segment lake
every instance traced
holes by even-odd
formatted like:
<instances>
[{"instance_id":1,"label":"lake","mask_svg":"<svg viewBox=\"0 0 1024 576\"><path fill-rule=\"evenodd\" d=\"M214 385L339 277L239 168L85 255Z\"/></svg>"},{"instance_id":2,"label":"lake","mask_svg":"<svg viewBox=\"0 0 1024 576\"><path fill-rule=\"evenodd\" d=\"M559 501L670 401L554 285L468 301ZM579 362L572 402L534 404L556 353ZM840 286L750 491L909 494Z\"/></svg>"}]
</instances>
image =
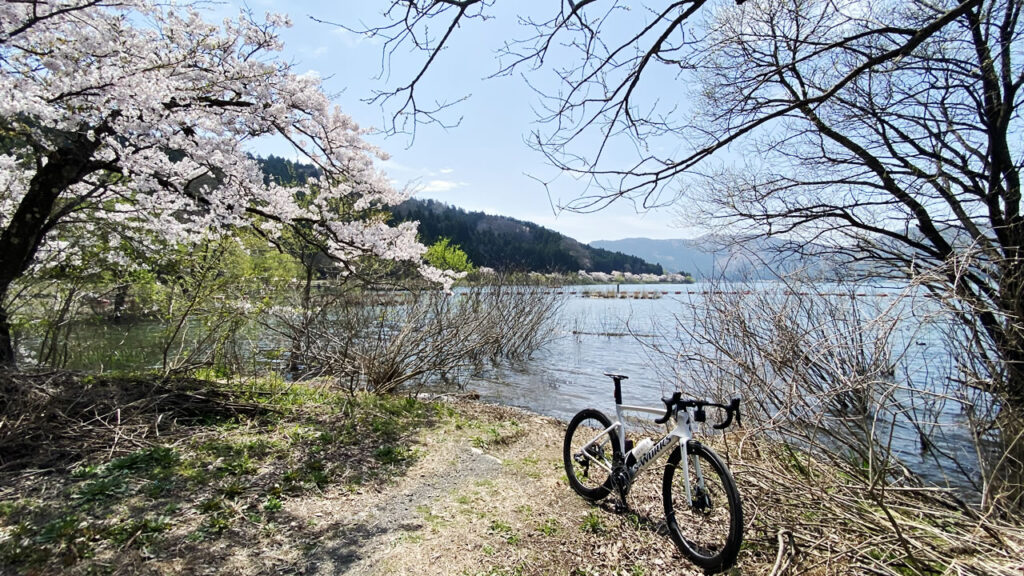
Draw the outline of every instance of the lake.
<instances>
[{"instance_id":1,"label":"lake","mask_svg":"<svg viewBox=\"0 0 1024 576\"><path fill-rule=\"evenodd\" d=\"M688 285L575 286L561 289L566 299L550 343L521 366L490 368L469 384L486 401L521 407L566 421L583 407L593 407L614 414L613 384L603 373L614 372L630 376L623 384L623 403L661 406L660 398L679 388L687 395L687 376L673 377L674 357L651 350L654 345L678 352L688 338L678 324L691 322L691 304L700 304L710 287L699 283ZM913 379L916 386L928 386L941 391L952 362L939 330L932 324L938 316L928 313L930 304L921 299L901 300L898 287L878 286L859 293L858 308L867 318L881 311L913 317L896 325L891 341L896 349L903 351L895 378ZM911 469L935 484L962 488L967 484L960 478L948 480L942 469L954 469L954 458L968 475L977 475L977 457L958 404L928 406L938 412L929 431L934 434L937 451L921 452L919 431L899 420L893 428L894 450ZM607 293L619 289L619 298L596 298L580 296L586 291ZM749 391L739 389L734 392L749 399ZM777 286L765 285L765 289L778 290ZM633 298L634 294L657 298ZM893 309L913 306L913 310Z\"/></svg>"},{"instance_id":2,"label":"lake","mask_svg":"<svg viewBox=\"0 0 1024 576\"><path fill-rule=\"evenodd\" d=\"M660 398L679 388L686 395L693 378L685 373L677 376L674 353L686 352L687 335L681 326L693 322L691 305L700 304L711 287L700 283L687 285L566 286L555 290L564 301L547 345L523 363L488 368L468 381L467 387L479 392L485 401L521 407L566 421L585 406L614 413L611 380L603 375L604 371L629 375L623 386L623 401L628 404L660 406ZM898 323L891 340L897 349L905 350L896 379L903 377L941 389L951 360L938 330L929 325L921 300L904 301L897 298L898 288L881 286L868 289L858 297L858 309L866 318L897 305L915 307L913 319ZM153 323L139 323L127 328L103 324L75 329L72 348L85 351L73 355L69 367L84 369L124 369L160 366L161 352L156 344L164 328ZM958 408L938 406L938 417L932 430L939 432L936 445L943 454L921 452L917 431L899 420L894 424L895 449L908 466L937 485L946 483L941 469L949 467L953 458L966 465L968 474L976 474L976 456ZM257 348L270 351L262 364L283 366L280 341L253 334ZM779 291L779 285L743 286L744 290ZM734 392L750 400L749 391L739 384ZM815 288L826 292L833 287L819 285ZM669 352L653 352L654 346Z\"/></svg>"}]
</instances>

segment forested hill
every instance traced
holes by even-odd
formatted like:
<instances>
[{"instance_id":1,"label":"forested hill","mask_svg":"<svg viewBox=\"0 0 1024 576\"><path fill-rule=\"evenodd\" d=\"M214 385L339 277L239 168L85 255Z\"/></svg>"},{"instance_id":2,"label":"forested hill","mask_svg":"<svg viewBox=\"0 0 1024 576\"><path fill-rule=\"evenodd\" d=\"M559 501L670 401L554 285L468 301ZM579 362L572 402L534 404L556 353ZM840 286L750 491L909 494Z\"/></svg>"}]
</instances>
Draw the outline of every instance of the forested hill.
<instances>
[{"instance_id":1,"label":"forested hill","mask_svg":"<svg viewBox=\"0 0 1024 576\"><path fill-rule=\"evenodd\" d=\"M256 158L264 174L264 182L268 183L272 180L281 185L302 184L311 178L317 177L319 173L318 169L312 164L294 162L277 156L271 155L265 158Z\"/></svg>"},{"instance_id":2,"label":"forested hill","mask_svg":"<svg viewBox=\"0 0 1024 576\"><path fill-rule=\"evenodd\" d=\"M441 238L449 238L453 244L459 245L475 266L483 266L502 271L569 272L581 270L609 273L613 271L640 273L663 274L662 266L651 264L637 257L585 245L571 238L533 223L477 212L470 212L435 201L412 199L392 209L396 222L417 220L422 242L429 246Z\"/></svg>"},{"instance_id":3,"label":"forested hill","mask_svg":"<svg viewBox=\"0 0 1024 576\"><path fill-rule=\"evenodd\" d=\"M588 271L663 274L662 267L631 255L585 245L573 239L533 223L477 212L471 212L436 201L412 199L392 209L394 222L419 221L420 241L428 246L445 237L465 251L474 266L492 268L499 271L564 272ZM272 155L266 158L258 158L267 182L273 180L284 185L303 182L317 175L317 169L313 165L298 163Z\"/></svg>"}]
</instances>

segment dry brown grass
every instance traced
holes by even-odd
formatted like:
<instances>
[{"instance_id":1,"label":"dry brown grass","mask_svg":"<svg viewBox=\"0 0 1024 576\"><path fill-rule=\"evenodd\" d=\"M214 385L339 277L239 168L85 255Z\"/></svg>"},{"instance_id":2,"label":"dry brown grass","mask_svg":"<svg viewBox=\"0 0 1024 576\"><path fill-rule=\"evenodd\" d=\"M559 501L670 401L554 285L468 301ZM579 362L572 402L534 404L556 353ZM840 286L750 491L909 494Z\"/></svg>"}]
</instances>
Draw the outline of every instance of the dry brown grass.
<instances>
[{"instance_id":1,"label":"dry brown grass","mask_svg":"<svg viewBox=\"0 0 1024 576\"><path fill-rule=\"evenodd\" d=\"M1018 519L980 516L950 491L920 486L871 486L860 476L770 442L748 438L739 446L732 446L732 467L744 499L748 530L747 538L755 550L776 549L773 574L939 574L1020 576L1024 571L1024 529Z\"/></svg>"},{"instance_id":2,"label":"dry brown grass","mask_svg":"<svg viewBox=\"0 0 1024 576\"><path fill-rule=\"evenodd\" d=\"M253 416L274 408L238 400L237 396L211 386L210 382L189 378L165 379L135 376L93 376L56 371L14 372L0 370L0 470L65 468L91 455L90 450L107 450L110 457L132 451L160 441L161 434L172 436L180 429L241 416Z\"/></svg>"},{"instance_id":3,"label":"dry brown grass","mask_svg":"<svg viewBox=\"0 0 1024 576\"><path fill-rule=\"evenodd\" d=\"M631 514L615 514L612 500L594 506L577 497L566 484L561 452L565 424L561 422L513 409L464 402L456 406L457 417L429 434L425 441L429 454L411 472L410 477L455 477L428 502L417 507L416 529L391 539L359 573L392 574L694 574L701 573L680 556L665 533L659 533L657 524ZM479 474L465 474L450 465L461 460L457 453L471 451L474 443L484 449L473 457L493 462ZM638 485L631 496L631 505L654 498L660 503L660 476L655 486Z\"/></svg>"},{"instance_id":4,"label":"dry brown grass","mask_svg":"<svg viewBox=\"0 0 1024 576\"><path fill-rule=\"evenodd\" d=\"M561 454L565 423L516 409L463 401L428 406L395 398L351 397L291 384L274 403L263 402L266 390L233 391L197 381L170 387L186 407L204 397L204 421L182 417L158 436L143 424L153 420L152 404L119 396L120 381L99 380L84 407L121 405L122 429L112 428L102 409L78 411L30 398L79 398L71 391L28 394L18 405L49 406L75 425L57 436L20 428L28 422L4 411L4 426L25 430L32 438L60 438L62 451L42 469L10 461L0 473L0 553L0 573L139 574L509 574L697 574L701 573L675 550L661 523L660 472L654 468L632 489L629 512L615 512L613 499L594 505L583 501L566 484ZM746 522L745 545L731 574L1022 574L1024 541L1020 527L994 518L979 518L943 493L927 490L885 490L873 501L856 479L836 468L782 451L777 445L739 433L711 438L713 447L728 458L743 497ZM167 525L155 528L142 522L160 517ZM80 440L75 464L71 448L76 435ZM12 553L19 538L24 540L20 558ZM211 416L220 410L233 415L223 420ZM145 456L137 468L124 464ZM95 489L111 481L108 493Z\"/></svg>"}]
</instances>

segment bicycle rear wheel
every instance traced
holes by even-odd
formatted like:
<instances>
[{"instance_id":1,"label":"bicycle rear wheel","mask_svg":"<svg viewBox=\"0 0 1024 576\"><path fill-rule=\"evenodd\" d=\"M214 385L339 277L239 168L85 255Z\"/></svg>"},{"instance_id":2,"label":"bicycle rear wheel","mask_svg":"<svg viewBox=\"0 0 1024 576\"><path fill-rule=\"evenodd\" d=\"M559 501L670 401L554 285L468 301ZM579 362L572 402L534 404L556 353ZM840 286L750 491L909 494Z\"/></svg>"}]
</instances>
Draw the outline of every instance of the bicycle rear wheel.
<instances>
[{"instance_id":1,"label":"bicycle rear wheel","mask_svg":"<svg viewBox=\"0 0 1024 576\"><path fill-rule=\"evenodd\" d=\"M610 493L612 486L611 469L619 451L618 436L614 430L609 430L612 422L606 415L596 409L584 409L575 415L568 425L563 446L564 465L569 484L575 492L584 498L594 501L602 499Z\"/></svg>"},{"instance_id":2,"label":"bicycle rear wheel","mask_svg":"<svg viewBox=\"0 0 1024 576\"><path fill-rule=\"evenodd\" d=\"M683 554L708 573L720 572L731 567L737 557L742 539L742 512L739 494L731 474L714 451L698 442L689 442L687 446L688 467L683 468L680 448L676 448L670 456L665 471L663 482L663 492L666 520L672 539ZM685 478L688 472L691 496L688 502L685 489Z\"/></svg>"}]
</instances>

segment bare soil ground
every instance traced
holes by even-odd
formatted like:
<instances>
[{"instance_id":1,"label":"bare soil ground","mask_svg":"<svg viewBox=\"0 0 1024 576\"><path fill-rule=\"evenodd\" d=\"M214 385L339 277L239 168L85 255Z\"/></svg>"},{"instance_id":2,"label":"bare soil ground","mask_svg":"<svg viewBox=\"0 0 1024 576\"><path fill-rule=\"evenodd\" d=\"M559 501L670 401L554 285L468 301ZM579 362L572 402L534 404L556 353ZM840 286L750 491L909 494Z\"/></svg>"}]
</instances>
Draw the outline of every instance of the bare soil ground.
<instances>
[{"instance_id":1,"label":"bare soil ground","mask_svg":"<svg viewBox=\"0 0 1024 576\"><path fill-rule=\"evenodd\" d=\"M611 501L595 506L577 497L567 485L561 457L564 423L521 410L469 401L419 402L398 397L351 397L307 386L210 389L211 383L191 380L155 383L145 380L46 374L0 379L6 393L0 405L0 574L232 574L238 576L270 574L466 574L699 574L675 549L659 519L615 512ZM660 504L660 477L634 489L630 504Z\"/></svg>"},{"instance_id":2,"label":"bare soil ground","mask_svg":"<svg viewBox=\"0 0 1024 576\"><path fill-rule=\"evenodd\" d=\"M427 402L396 396L347 395L322 384L247 381L231 383L48 373L29 375L0 374L0 575L230 574L236 576L299 574L600 575L692 575L702 573L679 554L666 533L662 517L661 476L655 467L632 488L627 512L616 512L613 497L594 505L580 498L568 487L561 456L565 423L520 410L468 401ZM982 517L944 492L925 487L866 485L856 469L841 469L767 441L749 431L707 439L729 462L744 502L744 545L731 575L943 574L1024 576L1024 532L1017 518Z\"/></svg>"},{"instance_id":3,"label":"bare soil ground","mask_svg":"<svg viewBox=\"0 0 1024 576\"><path fill-rule=\"evenodd\" d=\"M679 556L668 537L651 528L638 529L635 518L615 513L610 502L605 506L592 506L576 496L566 484L561 453L564 423L514 409L471 403L455 404L456 417L424 432L416 441L422 455L403 477L380 493L338 494L302 501L299 514L318 521L318 540L323 543L310 557L309 573L322 575L344 573L360 575L389 574L697 574L701 573Z\"/></svg>"}]
</instances>

